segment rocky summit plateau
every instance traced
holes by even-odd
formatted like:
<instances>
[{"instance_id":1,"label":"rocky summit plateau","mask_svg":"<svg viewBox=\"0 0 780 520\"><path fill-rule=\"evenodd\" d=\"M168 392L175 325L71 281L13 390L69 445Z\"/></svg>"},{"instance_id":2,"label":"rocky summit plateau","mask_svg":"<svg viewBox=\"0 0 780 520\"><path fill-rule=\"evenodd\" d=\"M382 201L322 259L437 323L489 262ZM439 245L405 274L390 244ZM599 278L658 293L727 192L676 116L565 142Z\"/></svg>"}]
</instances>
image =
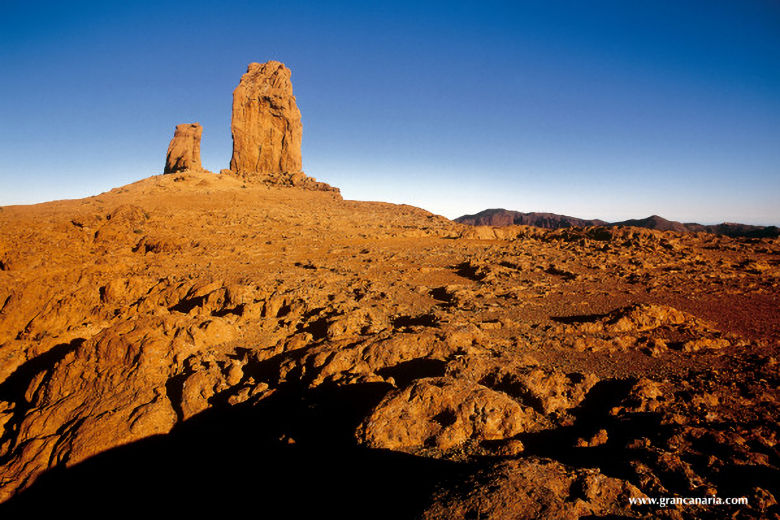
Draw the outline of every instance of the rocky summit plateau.
<instances>
[{"instance_id":1,"label":"rocky summit plateau","mask_svg":"<svg viewBox=\"0 0 780 520\"><path fill-rule=\"evenodd\" d=\"M573 225L555 230L523 225L471 227L411 206L343 200L338 190L301 172L301 125L286 66L273 62L250 65L234 94L232 167L216 175L202 170L199 157L200 125L178 127L168 153L168 171L93 197L0 209L0 516L142 514L154 517L250 512L256 518L533 519L779 519L778 352L780 345L780 240L602 225ZM640 505L641 500L663 497L745 498L741 505Z\"/></svg>"}]
</instances>

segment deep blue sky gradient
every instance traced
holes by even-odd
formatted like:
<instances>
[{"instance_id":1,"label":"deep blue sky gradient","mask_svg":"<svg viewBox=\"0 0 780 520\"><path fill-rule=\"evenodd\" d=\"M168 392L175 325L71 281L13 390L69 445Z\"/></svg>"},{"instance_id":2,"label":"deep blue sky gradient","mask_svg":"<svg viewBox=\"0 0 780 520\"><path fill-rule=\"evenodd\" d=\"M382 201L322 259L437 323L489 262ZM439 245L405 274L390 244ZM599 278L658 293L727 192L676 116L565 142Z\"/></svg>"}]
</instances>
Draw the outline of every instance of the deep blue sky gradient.
<instances>
[{"instance_id":1,"label":"deep blue sky gradient","mask_svg":"<svg viewBox=\"0 0 780 520\"><path fill-rule=\"evenodd\" d=\"M360 2L171 2L25 2L0 1L0 205L91 195L162 171L167 146L176 124L197 121L204 125L202 152L204 166L214 172L227 167L231 155L230 114L231 94L249 61L281 60L292 69L294 90L304 118L303 156L305 172L341 188L345 198L410 203L453 218L493 206L613 220L658 214L681 221L780 224L780 2L773 0L720 1Z\"/></svg>"}]
</instances>

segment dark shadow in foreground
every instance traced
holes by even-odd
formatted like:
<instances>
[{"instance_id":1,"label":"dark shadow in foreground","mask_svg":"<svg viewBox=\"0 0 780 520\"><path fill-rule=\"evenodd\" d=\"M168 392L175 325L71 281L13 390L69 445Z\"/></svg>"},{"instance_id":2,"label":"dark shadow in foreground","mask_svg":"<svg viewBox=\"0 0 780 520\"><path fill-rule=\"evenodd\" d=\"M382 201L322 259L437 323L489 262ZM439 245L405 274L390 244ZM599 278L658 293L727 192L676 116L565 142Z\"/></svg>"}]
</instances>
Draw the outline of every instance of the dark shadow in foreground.
<instances>
[{"instance_id":1,"label":"dark shadow in foreground","mask_svg":"<svg viewBox=\"0 0 780 520\"><path fill-rule=\"evenodd\" d=\"M247 403L231 407L219 405L179 425L170 434L152 437L102 453L68 469L55 469L44 474L32 487L0 506L0 518L13 518L41 514L92 516L99 514L146 514L156 518L162 515L203 514L217 509L222 515L244 510L254 518L414 518L424 507L437 484L451 483L474 470L470 466L357 446L351 435L356 424L387 390L383 384L364 384L306 392L288 388L254 405Z\"/></svg>"}]
</instances>

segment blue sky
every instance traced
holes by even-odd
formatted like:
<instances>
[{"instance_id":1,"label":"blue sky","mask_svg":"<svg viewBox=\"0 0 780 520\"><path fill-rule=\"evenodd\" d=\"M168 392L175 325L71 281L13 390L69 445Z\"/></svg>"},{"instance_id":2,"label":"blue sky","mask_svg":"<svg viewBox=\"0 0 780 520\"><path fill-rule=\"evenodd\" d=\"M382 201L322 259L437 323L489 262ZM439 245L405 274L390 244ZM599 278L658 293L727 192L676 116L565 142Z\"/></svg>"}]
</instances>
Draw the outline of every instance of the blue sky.
<instances>
[{"instance_id":1,"label":"blue sky","mask_svg":"<svg viewBox=\"0 0 780 520\"><path fill-rule=\"evenodd\" d=\"M305 172L341 188L345 198L410 203L450 217L494 207L614 220L658 214L670 219L708 223L727 221L780 225L780 1L718 1L362 2L168 2L21 2L2 0L0 16L0 205L89 196L160 172L175 124L198 121L203 125L202 160L212 172L228 166L231 152L230 111L232 92L249 62L277 59L291 67L294 90L303 115L303 160Z\"/></svg>"}]
</instances>

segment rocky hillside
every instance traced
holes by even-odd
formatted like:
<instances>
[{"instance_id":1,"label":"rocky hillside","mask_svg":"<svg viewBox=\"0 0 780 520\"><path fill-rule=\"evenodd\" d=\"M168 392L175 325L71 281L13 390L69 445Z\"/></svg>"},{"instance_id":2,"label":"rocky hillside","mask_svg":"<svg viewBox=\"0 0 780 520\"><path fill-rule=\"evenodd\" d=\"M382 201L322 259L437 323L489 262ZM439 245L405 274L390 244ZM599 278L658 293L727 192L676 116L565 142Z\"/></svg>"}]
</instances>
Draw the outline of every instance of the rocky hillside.
<instances>
[{"instance_id":1,"label":"rocky hillside","mask_svg":"<svg viewBox=\"0 0 780 520\"><path fill-rule=\"evenodd\" d=\"M776 240L747 241L710 235L684 235L632 228L465 227L414 207L341 200L336 192L273 185L237 175L189 172L153 177L92 198L0 209L0 493L2 514L104 511L121 503L124 511L186 513L249 507L263 515L399 518L706 518L767 518L777 514L778 344L780 337L780 243ZM631 496L748 496L749 506L659 508L629 505Z\"/></svg>"}]
</instances>

